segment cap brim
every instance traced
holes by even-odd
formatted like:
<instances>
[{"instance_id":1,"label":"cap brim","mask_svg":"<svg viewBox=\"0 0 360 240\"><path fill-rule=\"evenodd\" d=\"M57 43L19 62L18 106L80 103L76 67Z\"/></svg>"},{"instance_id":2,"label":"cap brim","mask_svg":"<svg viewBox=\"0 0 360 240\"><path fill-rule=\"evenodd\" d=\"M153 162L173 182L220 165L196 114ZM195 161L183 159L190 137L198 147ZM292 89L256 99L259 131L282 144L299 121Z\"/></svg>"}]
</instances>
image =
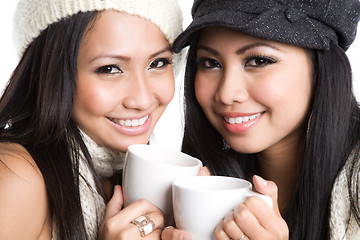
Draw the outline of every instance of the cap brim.
<instances>
[{"instance_id":1,"label":"cap brim","mask_svg":"<svg viewBox=\"0 0 360 240\"><path fill-rule=\"evenodd\" d=\"M211 13L196 18L192 22L176 39L174 42L173 47L174 52L178 53L186 46L190 45L191 39L197 32L206 27L213 26L223 26L239 30L243 30L238 23L243 22L244 27L246 22L247 22L254 18L254 15L240 12L231 12L232 18L228 18L229 12L227 11L219 11Z\"/></svg>"}]
</instances>

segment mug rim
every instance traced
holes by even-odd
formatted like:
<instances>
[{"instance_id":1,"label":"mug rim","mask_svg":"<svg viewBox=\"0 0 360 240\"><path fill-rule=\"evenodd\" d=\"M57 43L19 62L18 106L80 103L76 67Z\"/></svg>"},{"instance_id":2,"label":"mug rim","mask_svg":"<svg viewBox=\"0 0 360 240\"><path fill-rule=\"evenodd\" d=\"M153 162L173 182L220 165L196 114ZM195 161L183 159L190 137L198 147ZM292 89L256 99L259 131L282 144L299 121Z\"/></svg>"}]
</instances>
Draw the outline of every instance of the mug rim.
<instances>
[{"instance_id":1,"label":"mug rim","mask_svg":"<svg viewBox=\"0 0 360 240\"><path fill-rule=\"evenodd\" d=\"M227 176L216 176L213 175L209 176L194 176L182 178L175 180L172 184L172 189L176 188L187 191L192 192L204 192L225 191L234 191L245 190L247 191L252 189L252 185L249 181L244 179ZM229 183L237 184L241 184L242 186L238 185L228 188L206 188L198 187L197 183L199 182L198 179L202 179L202 180L209 179L211 178L211 182L216 184L218 180L222 181L226 180ZM206 180L208 187L211 183L209 184L207 180Z\"/></svg>"},{"instance_id":2,"label":"mug rim","mask_svg":"<svg viewBox=\"0 0 360 240\"><path fill-rule=\"evenodd\" d=\"M135 156L140 157L143 161L147 162L151 162L152 164L156 164L161 166L182 168L195 167L202 167L202 163L199 159L189 155L181 151L176 150L169 148L157 145L139 144L130 144L126 153L127 156L130 153L134 155ZM174 159L174 164L171 164L171 162L157 161L155 161L151 159L146 157L146 155L145 151L138 152L134 152L134 149L147 150L151 150L146 152L148 153L153 152L158 152L156 151L160 150L164 153L169 154L173 154L175 153L177 157L178 158ZM182 157L183 156L192 161L191 162L191 164L181 164L184 159L178 159ZM127 157L126 155L125 160L127 160L128 156ZM185 161L189 163L190 161Z\"/></svg>"}]
</instances>

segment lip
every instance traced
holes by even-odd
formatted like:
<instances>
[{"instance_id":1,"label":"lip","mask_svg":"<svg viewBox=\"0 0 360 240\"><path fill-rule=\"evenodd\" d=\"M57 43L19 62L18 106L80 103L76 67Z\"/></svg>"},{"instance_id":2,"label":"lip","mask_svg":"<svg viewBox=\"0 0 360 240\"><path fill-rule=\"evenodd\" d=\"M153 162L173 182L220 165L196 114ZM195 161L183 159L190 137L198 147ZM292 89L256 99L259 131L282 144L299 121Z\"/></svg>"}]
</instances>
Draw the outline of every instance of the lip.
<instances>
[{"instance_id":1,"label":"lip","mask_svg":"<svg viewBox=\"0 0 360 240\"><path fill-rule=\"evenodd\" d=\"M261 118L263 116L264 112L259 112L255 113L225 113L219 114L222 116L225 129L231 133L238 134L244 133L254 126ZM234 119L237 119L238 123L234 123ZM241 119L243 118L244 120Z\"/></svg>"},{"instance_id":2,"label":"lip","mask_svg":"<svg viewBox=\"0 0 360 240\"><path fill-rule=\"evenodd\" d=\"M119 124L115 123L115 122L108 118L109 121L116 129L117 130L123 134L130 136L134 136L143 134L143 133L147 132L151 125L152 119L152 114L147 114L141 117L136 117L125 119L121 119L121 120L136 119L140 119L146 117L144 116L148 116L148 117L144 124L135 127L123 126Z\"/></svg>"}]
</instances>

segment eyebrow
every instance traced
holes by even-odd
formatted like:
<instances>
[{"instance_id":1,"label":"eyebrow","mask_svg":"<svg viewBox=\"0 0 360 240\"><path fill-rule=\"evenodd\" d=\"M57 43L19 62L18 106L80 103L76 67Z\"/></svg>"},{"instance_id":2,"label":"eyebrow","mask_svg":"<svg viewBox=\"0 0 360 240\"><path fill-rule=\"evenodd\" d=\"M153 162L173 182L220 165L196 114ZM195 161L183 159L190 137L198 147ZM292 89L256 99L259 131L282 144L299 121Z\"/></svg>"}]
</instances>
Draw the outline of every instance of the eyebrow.
<instances>
[{"instance_id":1,"label":"eyebrow","mask_svg":"<svg viewBox=\"0 0 360 240\"><path fill-rule=\"evenodd\" d=\"M162 53L168 52L172 53L171 47L169 46L159 51L154 53L155 54L150 55L149 59L154 58L159 55L164 54Z\"/></svg>"},{"instance_id":2,"label":"eyebrow","mask_svg":"<svg viewBox=\"0 0 360 240\"><path fill-rule=\"evenodd\" d=\"M237 56L238 55L242 54L247 51L253 48L262 47L269 47L275 50L279 51L279 47L278 49L274 44L263 42L256 42L244 46L236 51ZM220 53L216 50L210 47L203 45L199 44L197 48L199 50L203 50L207 51L216 56L220 56Z\"/></svg>"},{"instance_id":3,"label":"eyebrow","mask_svg":"<svg viewBox=\"0 0 360 240\"><path fill-rule=\"evenodd\" d=\"M131 57L119 55L120 54L101 54L91 59L90 62L92 62L102 58L111 58L120 60L125 61L130 61ZM154 53L149 56L149 59L155 58L157 56L162 54L166 52L168 52L172 53L171 47L167 47L165 48L160 50Z\"/></svg>"}]
</instances>

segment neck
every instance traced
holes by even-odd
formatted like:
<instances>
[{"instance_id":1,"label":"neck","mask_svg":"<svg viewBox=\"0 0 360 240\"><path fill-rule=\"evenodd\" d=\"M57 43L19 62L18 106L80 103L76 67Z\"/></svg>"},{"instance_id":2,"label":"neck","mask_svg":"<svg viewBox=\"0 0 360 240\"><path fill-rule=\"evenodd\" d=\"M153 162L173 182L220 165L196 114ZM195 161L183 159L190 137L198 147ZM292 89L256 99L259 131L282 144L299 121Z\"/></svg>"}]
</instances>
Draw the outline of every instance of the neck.
<instances>
[{"instance_id":1,"label":"neck","mask_svg":"<svg viewBox=\"0 0 360 240\"><path fill-rule=\"evenodd\" d=\"M286 211L287 207L290 202L296 188L297 183L299 175L299 172L304 153L304 139L302 135L297 137L293 136L289 139L283 143L280 143L258 154L257 153L258 163L260 170L261 175L266 179L273 181L277 185L278 189L278 201L281 214Z\"/></svg>"}]
</instances>

